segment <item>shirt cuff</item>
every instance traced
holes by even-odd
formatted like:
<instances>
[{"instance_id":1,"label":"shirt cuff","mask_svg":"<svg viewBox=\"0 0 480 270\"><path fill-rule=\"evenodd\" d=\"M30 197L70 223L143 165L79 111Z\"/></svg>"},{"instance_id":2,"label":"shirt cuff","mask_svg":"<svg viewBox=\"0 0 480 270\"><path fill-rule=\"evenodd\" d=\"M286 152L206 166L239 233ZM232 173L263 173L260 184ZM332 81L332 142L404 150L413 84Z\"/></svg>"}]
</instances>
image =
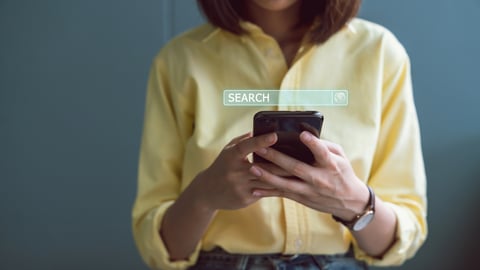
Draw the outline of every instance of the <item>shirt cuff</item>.
<instances>
[{"instance_id":1,"label":"shirt cuff","mask_svg":"<svg viewBox=\"0 0 480 270\"><path fill-rule=\"evenodd\" d=\"M145 246L142 256L144 260L152 269L173 270L183 270L195 264L199 255L201 247L201 242L198 243L193 253L189 257L184 260L170 261L170 256L165 244L159 233L163 217L166 211L174 202L169 203L166 203L150 211L144 221L145 225L144 237L143 239Z\"/></svg>"},{"instance_id":2,"label":"shirt cuff","mask_svg":"<svg viewBox=\"0 0 480 270\"><path fill-rule=\"evenodd\" d=\"M370 256L360 249L355 241L353 241L353 245L355 253L355 257L360 260L366 261L369 265L382 266L386 266L401 265L408 259L414 256L426 239L427 231L425 219L425 216L419 217L414 215L410 209L390 203L386 202L394 211L397 218L397 225L395 241L383 256L379 257L374 257Z\"/></svg>"}]
</instances>

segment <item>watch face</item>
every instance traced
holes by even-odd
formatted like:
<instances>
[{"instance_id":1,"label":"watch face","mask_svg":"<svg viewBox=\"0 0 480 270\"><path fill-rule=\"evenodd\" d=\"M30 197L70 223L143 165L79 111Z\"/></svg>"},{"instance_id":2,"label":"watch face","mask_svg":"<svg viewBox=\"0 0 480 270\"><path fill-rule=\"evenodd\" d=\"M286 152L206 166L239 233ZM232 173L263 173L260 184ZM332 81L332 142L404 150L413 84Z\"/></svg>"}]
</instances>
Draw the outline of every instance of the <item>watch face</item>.
<instances>
[{"instance_id":1,"label":"watch face","mask_svg":"<svg viewBox=\"0 0 480 270\"><path fill-rule=\"evenodd\" d=\"M368 211L368 212L358 219L357 221L353 226L353 231L359 231L365 228L372 220L374 216L374 212L372 211Z\"/></svg>"}]
</instances>

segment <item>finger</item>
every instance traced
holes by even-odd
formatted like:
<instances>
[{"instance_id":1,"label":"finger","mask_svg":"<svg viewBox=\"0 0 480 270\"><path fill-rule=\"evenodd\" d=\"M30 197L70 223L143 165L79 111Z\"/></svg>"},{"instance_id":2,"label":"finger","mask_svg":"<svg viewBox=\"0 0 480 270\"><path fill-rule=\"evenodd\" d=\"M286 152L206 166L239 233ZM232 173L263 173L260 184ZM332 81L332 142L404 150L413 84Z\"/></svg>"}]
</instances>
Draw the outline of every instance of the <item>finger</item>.
<instances>
[{"instance_id":1,"label":"finger","mask_svg":"<svg viewBox=\"0 0 480 270\"><path fill-rule=\"evenodd\" d=\"M342 147L339 145L335 143L329 141L323 140L322 140L326 145L328 149L330 152L343 157L347 157L346 156Z\"/></svg>"},{"instance_id":2,"label":"finger","mask_svg":"<svg viewBox=\"0 0 480 270\"><path fill-rule=\"evenodd\" d=\"M256 197L284 197L284 193L276 189L255 189L253 190L252 191L252 195Z\"/></svg>"},{"instance_id":3,"label":"finger","mask_svg":"<svg viewBox=\"0 0 480 270\"><path fill-rule=\"evenodd\" d=\"M257 166L253 165L250 170L254 175L258 177L258 179L267 184L273 187L279 191L277 192L284 193L295 193L302 194L308 191L308 186L304 181L297 179L291 178L287 178L275 175Z\"/></svg>"},{"instance_id":4,"label":"finger","mask_svg":"<svg viewBox=\"0 0 480 270\"><path fill-rule=\"evenodd\" d=\"M261 149L264 150L256 152L256 154L267 160L268 160L275 164L287 173L283 173L283 176L288 175L295 176L308 182L313 182L313 177L312 173L314 168L310 165L285 154L272 148L265 149ZM276 176L282 176L281 174Z\"/></svg>"},{"instance_id":5,"label":"finger","mask_svg":"<svg viewBox=\"0 0 480 270\"><path fill-rule=\"evenodd\" d=\"M252 133L250 131L239 136L234 138L227 144L225 148L229 148L248 138L252 137Z\"/></svg>"},{"instance_id":6,"label":"finger","mask_svg":"<svg viewBox=\"0 0 480 270\"><path fill-rule=\"evenodd\" d=\"M262 198L269 197L280 197L287 198L301 203L303 202L299 199L304 197L300 194L282 191L277 189L255 189L251 192L253 196Z\"/></svg>"},{"instance_id":7,"label":"finger","mask_svg":"<svg viewBox=\"0 0 480 270\"><path fill-rule=\"evenodd\" d=\"M305 131L300 134L300 139L310 150L313 154L315 158L315 160L320 166L324 167L331 164L331 153L325 142L315 137L310 133Z\"/></svg>"},{"instance_id":8,"label":"finger","mask_svg":"<svg viewBox=\"0 0 480 270\"><path fill-rule=\"evenodd\" d=\"M274 133L266 134L245 139L241 141L235 145L231 147L236 153L237 156L242 159L251 153L255 152L270 146L276 143L277 139L277 135Z\"/></svg>"},{"instance_id":9,"label":"finger","mask_svg":"<svg viewBox=\"0 0 480 270\"><path fill-rule=\"evenodd\" d=\"M254 180L250 180L250 182L249 184L252 190L257 189L271 190L275 190L277 189L273 186L265 182L261 181L256 178Z\"/></svg>"},{"instance_id":10,"label":"finger","mask_svg":"<svg viewBox=\"0 0 480 270\"><path fill-rule=\"evenodd\" d=\"M284 169L275 164L272 163L260 162L255 164L265 170L269 171L269 172L278 176L289 177L287 176L292 176L292 174Z\"/></svg>"}]
</instances>

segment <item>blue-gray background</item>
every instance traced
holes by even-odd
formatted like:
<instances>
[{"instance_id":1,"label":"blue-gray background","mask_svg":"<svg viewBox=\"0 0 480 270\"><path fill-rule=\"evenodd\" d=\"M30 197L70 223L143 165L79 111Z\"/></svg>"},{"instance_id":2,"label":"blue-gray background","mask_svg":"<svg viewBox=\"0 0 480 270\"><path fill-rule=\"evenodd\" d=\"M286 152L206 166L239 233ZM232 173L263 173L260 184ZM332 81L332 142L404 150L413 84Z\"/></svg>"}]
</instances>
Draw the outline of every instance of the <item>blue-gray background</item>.
<instances>
[{"instance_id":1,"label":"blue-gray background","mask_svg":"<svg viewBox=\"0 0 480 270\"><path fill-rule=\"evenodd\" d=\"M56 0L0 0L0 269L145 269L133 244L130 227L130 211L136 190L137 159L141 132L146 80L151 60L161 46L174 35L202 21L193 0L160 0L128 1L124 0L80 1ZM478 215L480 178L480 63L479 0L447 0L399 1L365 0L360 15L391 29L405 46L412 60L415 95L421 125L428 181L430 235L427 242L414 259L397 269L463 269L476 265L480 222Z\"/></svg>"}]
</instances>

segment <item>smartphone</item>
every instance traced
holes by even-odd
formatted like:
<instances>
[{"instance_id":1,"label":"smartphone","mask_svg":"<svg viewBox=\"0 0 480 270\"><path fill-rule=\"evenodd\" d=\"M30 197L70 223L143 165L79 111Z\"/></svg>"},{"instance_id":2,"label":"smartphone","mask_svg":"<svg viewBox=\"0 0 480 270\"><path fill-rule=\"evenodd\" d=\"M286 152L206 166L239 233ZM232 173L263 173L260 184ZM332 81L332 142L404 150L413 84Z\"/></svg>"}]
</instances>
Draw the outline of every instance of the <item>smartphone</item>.
<instances>
[{"instance_id":1,"label":"smartphone","mask_svg":"<svg viewBox=\"0 0 480 270\"><path fill-rule=\"evenodd\" d=\"M298 160L311 164L315 161L314 157L310 150L301 142L299 136L302 131L307 131L319 138L324 118L320 112L316 111L261 111L254 114L253 125L253 134L256 136L268 133L275 132L278 137L278 141L271 147ZM253 158L254 162L269 162L254 153Z\"/></svg>"}]
</instances>

